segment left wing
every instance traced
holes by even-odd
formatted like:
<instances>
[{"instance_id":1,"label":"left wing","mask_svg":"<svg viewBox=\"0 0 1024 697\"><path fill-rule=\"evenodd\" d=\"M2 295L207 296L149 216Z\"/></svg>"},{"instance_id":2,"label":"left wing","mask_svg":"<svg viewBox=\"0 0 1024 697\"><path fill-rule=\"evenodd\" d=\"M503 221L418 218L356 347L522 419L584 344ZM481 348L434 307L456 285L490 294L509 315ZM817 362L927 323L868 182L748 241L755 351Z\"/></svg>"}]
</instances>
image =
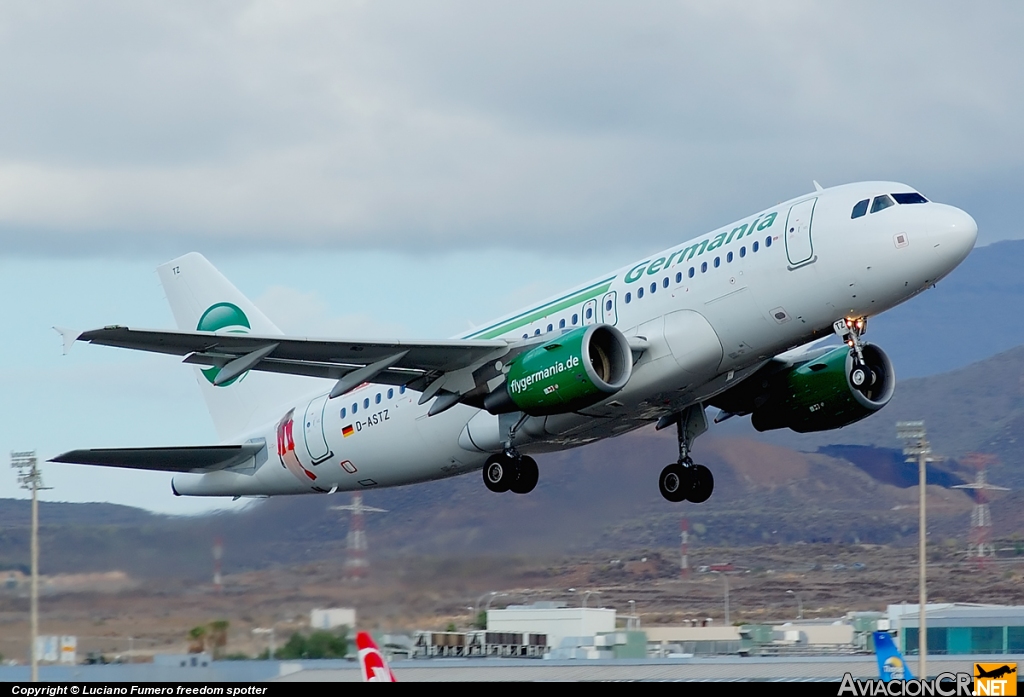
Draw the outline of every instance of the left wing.
<instances>
[{"instance_id":1,"label":"left wing","mask_svg":"<svg viewBox=\"0 0 1024 697\"><path fill-rule=\"evenodd\" d=\"M511 353L518 353L509 342L501 340L458 340L423 342L389 341L351 341L254 335L241 333L134 329L115 325L80 333L74 340L95 344L184 356L184 362L220 368L214 384L223 384L249 370L301 375L338 380L330 397L340 396L366 382L400 385L422 392L420 404L438 396L431 413L438 413L460 402L482 404L483 397L503 381L504 376L495 362ZM534 342L519 342L516 347L528 345Z\"/></svg>"}]
</instances>

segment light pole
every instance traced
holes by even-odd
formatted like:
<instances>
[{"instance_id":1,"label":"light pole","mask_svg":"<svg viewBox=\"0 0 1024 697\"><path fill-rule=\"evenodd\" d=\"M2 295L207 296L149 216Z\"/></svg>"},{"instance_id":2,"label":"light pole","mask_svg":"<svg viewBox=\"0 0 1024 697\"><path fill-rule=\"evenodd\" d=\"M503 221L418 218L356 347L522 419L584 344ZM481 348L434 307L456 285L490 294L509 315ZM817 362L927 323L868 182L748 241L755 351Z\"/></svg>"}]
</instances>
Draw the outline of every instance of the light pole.
<instances>
[{"instance_id":1,"label":"light pole","mask_svg":"<svg viewBox=\"0 0 1024 697\"><path fill-rule=\"evenodd\" d=\"M38 657L37 653L38 627L38 491L49 487L43 487L41 474L39 470L35 451L25 451L19 452L11 451L11 466L19 471L18 481L22 488L32 492L31 516L31 540L30 544L31 564L31 591L30 612L31 642L30 646L31 664L31 682L38 682Z\"/></svg>"},{"instance_id":2,"label":"light pole","mask_svg":"<svg viewBox=\"0 0 1024 697\"><path fill-rule=\"evenodd\" d=\"M268 655L268 660L273 660L275 652L275 629L272 627L268 628L255 628L251 630L254 635L268 635L269 646Z\"/></svg>"},{"instance_id":3,"label":"light pole","mask_svg":"<svg viewBox=\"0 0 1024 697\"><path fill-rule=\"evenodd\" d=\"M799 593L792 590L787 590L786 595L795 596L798 604L798 618L796 619L802 620L803 616L802 599Z\"/></svg>"},{"instance_id":4,"label":"light pole","mask_svg":"<svg viewBox=\"0 0 1024 697\"><path fill-rule=\"evenodd\" d=\"M927 594L926 589L926 464L932 451L926 437L924 421L897 422L897 435L904 443L903 453L909 462L917 461L919 469L919 625L918 632L919 654L919 678L926 679L927 634L926 617Z\"/></svg>"},{"instance_id":5,"label":"light pole","mask_svg":"<svg viewBox=\"0 0 1024 697\"><path fill-rule=\"evenodd\" d=\"M724 626L730 626L729 586L728 576L723 573L722 575L724 583Z\"/></svg>"}]
</instances>

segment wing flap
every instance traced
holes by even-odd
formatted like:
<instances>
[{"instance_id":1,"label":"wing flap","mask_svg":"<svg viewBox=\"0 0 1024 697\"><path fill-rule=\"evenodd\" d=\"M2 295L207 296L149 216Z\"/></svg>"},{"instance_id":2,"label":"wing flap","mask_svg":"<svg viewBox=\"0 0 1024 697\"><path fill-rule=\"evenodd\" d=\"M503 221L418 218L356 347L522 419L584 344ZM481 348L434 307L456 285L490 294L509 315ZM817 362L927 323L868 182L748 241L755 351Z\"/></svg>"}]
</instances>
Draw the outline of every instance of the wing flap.
<instances>
[{"instance_id":1,"label":"wing flap","mask_svg":"<svg viewBox=\"0 0 1024 697\"><path fill-rule=\"evenodd\" d=\"M84 449L69 451L53 458L49 462L172 472L209 472L225 469L245 463L266 447L265 443L248 443L236 445L96 449Z\"/></svg>"}]
</instances>

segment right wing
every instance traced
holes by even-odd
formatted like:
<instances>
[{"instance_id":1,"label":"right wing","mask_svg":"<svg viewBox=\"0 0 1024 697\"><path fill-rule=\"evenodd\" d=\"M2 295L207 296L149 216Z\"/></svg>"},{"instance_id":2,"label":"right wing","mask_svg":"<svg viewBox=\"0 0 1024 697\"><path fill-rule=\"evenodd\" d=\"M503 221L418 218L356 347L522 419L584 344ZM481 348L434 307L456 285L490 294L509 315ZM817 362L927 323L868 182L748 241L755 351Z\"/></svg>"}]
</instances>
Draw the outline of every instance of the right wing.
<instances>
[{"instance_id":1,"label":"right wing","mask_svg":"<svg viewBox=\"0 0 1024 697\"><path fill-rule=\"evenodd\" d=\"M133 329L115 325L81 333L74 339L95 344L184 356L184 362L218 368L214 384L223 384L249 370L283 373L333 379L338 381L331 393L333 399L366 382L403 385L422 393L420 403L438 397L430 412L437 413L459 403L482 404L483 397L505 380L497 359L507 360L536 341L517 342L515 346L504 340L458 340L423 342L391 341L351 341L287 337L274 335L262 336L243 333Z\"/></svg>"}]
</instances>

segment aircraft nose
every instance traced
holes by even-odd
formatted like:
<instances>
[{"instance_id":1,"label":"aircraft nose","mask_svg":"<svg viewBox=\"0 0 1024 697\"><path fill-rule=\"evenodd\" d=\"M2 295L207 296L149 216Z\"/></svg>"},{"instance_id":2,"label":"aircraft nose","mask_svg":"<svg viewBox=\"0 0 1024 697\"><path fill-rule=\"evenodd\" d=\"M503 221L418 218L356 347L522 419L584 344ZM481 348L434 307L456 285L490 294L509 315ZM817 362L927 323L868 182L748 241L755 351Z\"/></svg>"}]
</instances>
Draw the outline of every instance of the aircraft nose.
<instances>
[{"instance_id":1,"label":"aircraft nose","mask_svg":"<svg viewBox=\"0 0 1024 697\"><path fill-rule=\"evenodd\" d=\"M978 228L976 221L969 214L962 210L951 206L945 206L941 221L932 234L936 250L949 265L951 269L964 260L973 248L977 240Z\"/></svg>"}]
</instances>

